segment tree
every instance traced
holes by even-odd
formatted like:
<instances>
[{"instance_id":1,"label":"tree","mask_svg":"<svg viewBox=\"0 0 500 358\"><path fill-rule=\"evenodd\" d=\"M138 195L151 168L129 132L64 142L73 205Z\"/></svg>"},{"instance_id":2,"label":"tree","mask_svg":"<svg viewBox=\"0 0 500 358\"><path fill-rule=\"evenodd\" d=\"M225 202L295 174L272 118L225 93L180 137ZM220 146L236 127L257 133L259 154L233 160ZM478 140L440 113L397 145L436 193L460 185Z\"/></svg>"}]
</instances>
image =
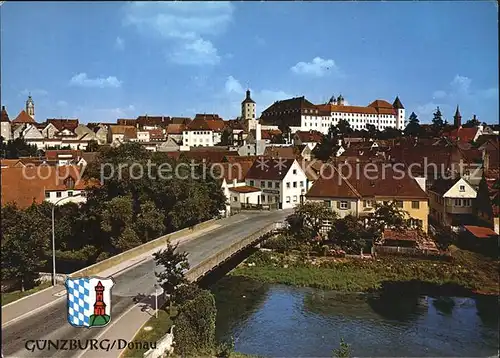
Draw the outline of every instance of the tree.
<instances>
[{"instance_id":1,"label":"tree","mask_svg":"<svg viewBox=\"0 0 500 358\"><path fill-rule=\"evenodd\" d=\"M342 119L338 122L337 126L339 134L343 137L353 132L353 130L350 125L350 123L346 120Z\"/></svg>"},{"instance_id":2,"label":"tree","mask_svg":"<svg viewBox=\"0 0 500 358\"><path fill-rule=\"evenodd\" d=\"M417 116L413 111L409 117L409 121L407 125L404 130L404 134L407 136L419 137L422 133L422 130L420 126L418 117Z\"/></svg>"},{"instance_id":3,"label":"tree","mask_svg":"<svg viewBox=\"0 0 500 358\"><path fill-rule=\"evenodd\" d=\"M392 127L387 127L382 131L380 132L379 130L378 135L378 139L385 140L392 139L396 139L401 137L402 135L402 131L396 128Z\"/></svg>"},{"instance_id":4,"label":"tree","mask_svg":"<svg viewBox=\"0 0 500 358\"><path fill-rule=\"evenodd\" d=\"M185 252L177 252L178 244L172 245L169 241L166 248L153 253L153 257L157 267L160 267L160 271L155 272L158 282L166 294L173 296L177 288L181 285L190 283L185 276L185 271L189 270L190 266L187 258L188 254Z\"/></svg>"},{"instance_id":5,"label":"tree","mask_svg":"<svg viewBox=\"0 0 500 358\"><path fill-rule=\"evenodd\" d=\"M475 115L473 118L469 120L464 124L461 126L464 128L471 128L479 126L481 123L476 117Z\"/></svg>"},{"instance_id":6,"label":"tree","mask_svg":"<svg viewBox=\"0 0 500 358\"><path fill-rule=\"evenodd\" d=\"M90 140L88 143L85 151L88 152L95 152L99 150L99 145L97 141L95 140Z\"/></svg>"},{"instance_id":7,"label":"tree","mask_svg":"<svg viewBox=\"0 0 500 358\"><path fill-rule=\"evenodd\" d=\"M222 146L227 146L232 145L232 133L230 129L229 128L225 128L222 133L221 136L221 140L219 144L217 145Z\"/></svg>"},{"instance_id":8,"label":"tree","mask_svg":"<svg viewBox=\"0 0 500 358\"><path fill-rule=\"evenodd\" d=\"M22 138L17 138L6 142L2 141L0 151L2 158L9 159L17 159L21 157L33 157L38 156L39 152L37 146L29 144Z\"/></svg>"},{"instance_id":9,"label":"tree","mask_svg":"<svg viewBox=\"0 0 500 358\"><path fill-rule=\"evenodd\" d=\"M333 220L336 218L336 214L332 211L322 202L306 202L301 204L295 208L294 214L290 215L286 220L289 225L290 234L301 239L308 241L319 237L325 220Z\"/></svg>"},{"instance_id":10,"label":"tree","mask_svg":"<svg viewBox=\"0 0 500 358\"><path fill-rule=\"evenodd\" d=\"M215 328L217 311L213 294L207 290L202 290L195 298L184 303L179 309L179 313L175 321L175 351L183 357L200 356L211 356L215 347Z\"/></svg>"},{"instance_id":11,"label":"tree","mask_svg":"<svg viewBox=\"0 0 500 358\"><path fill-rule=\"evenodd\" d=\"M165 217L161 210L155 206L155 204L151 201L147 201L140 205L140 211L137 215L134 225L135 231L140 238L143 243L156 239L164 233L166 229L164 223Z\"/></svg>"},{"instance_id":12,"label":"tree","mask_svg":"<svg viewBox=\"0 0 500 358\"><path fill-rule=\"evenodd\" d=\"M336 154L339 148L339 132L337 126L331 125L326 135L322 135L322 139L320 143L316 145L313 151L313 155L318 159L324 161L328 161L332 156L336 156Z\"/></svg>"},{"instance_id":13,"label":"tree","mask_svg":"<svg viewBox=\"0 0 500 358\"><path fill-rule=\"evenodd\" d=\"M340 347L339 348L334 350L333 353L333 357L340 358L348 358L351 356L351 352L350 345L345 342L343 338L341 338L340 345Z\"/></svg>"},{"instance_id":14,"label":"tree","mask_svg":"<svg viewBox=\"0 0 500 358\"><path fill-rule=\"evenodd\" d=\"M8 205L2 208L2 248L1 252L2 264L2 275L4 280L15 280L21 290L32 288L38 278L38 273L45 264L44 256L44 252L47 246L50 231L48 230L46 225L40 226L40 220L36 219L36 214L34 210L19 210L16 206Z\"/></svg>"},{"instance_id":15,"label":"tree","mask_svg":"<svg viewBox=\"0 0 500 358\"><path fill-rule=\"evenodd\" d=\"M370 230L375 242L381 238L382 233L385 228L391 228L399 231L403 231L409 228L408 214L407 212L398 207L396 202L383 202L382 204L376 203L374 212L368 215L368 230Z\"/></svg>"},{"instance_id":16,"label":"tree","mask_svg":"<svg viewBox=\"0 0 500 358\"><path fill-rule=\"evenodd\" d=\"M440 111L439 107L437 107L436 112L433 113L432 126L434 134L437 135L441 132L444 126L444 123L441 111Z\"/></svg>"},{"instance_id":17,"label":"tree","mask_svg":"<svg viewBox=\"0 0 500 358\"><path fill-rule=\"evenodd\" d=\"M368 133L369 138L372 139L377 139L378 130L377 129L374 124L366 124L366 129Z\"/></svg>"},{"instance_id":18,"label":"tree","mask_svg":"<svg viewBox=\"0 0 500 358\"><path fill-rule=\"evenodd\" d=\"M285 143L289 143L289 139L291 134L291 129L289 125L285 123L281 123L278 127L282 134L281 135Z\"/></svg>"},{"instance_id":19,"label":"tree","mask_svg":"<svg viewBox=\"0 0 500 358\"><path fill-rule=\"evenodd\" d=\"M333 243L341 247L346 253L353 254L359 254L361 250L367 247L371 240L370 232L365 229L363 225L353 216L349 215L345 217L334 221L328 235L329 240Z\"/></svg>"}]
</instances>

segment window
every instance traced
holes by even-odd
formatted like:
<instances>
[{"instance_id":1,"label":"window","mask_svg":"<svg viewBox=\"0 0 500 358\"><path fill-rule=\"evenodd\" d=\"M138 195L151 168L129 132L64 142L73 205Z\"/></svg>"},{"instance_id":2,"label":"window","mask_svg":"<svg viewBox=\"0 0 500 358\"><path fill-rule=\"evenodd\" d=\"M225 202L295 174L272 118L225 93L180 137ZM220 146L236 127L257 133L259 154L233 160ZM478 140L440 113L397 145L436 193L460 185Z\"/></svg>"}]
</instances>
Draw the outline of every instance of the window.
<instances>
[{"instance_id":1,"label":"window","mask_svg":"<svg viewBox=\"0 0 500 358\"><path fill-rule=\"evenodd\" d=\"M328 208L331 208L331 201L325 200L324 203Z\"/></svg>"},{"instance_id":2,"label":"window","mask_svg":"<svg viewBox=\"0 0 500 358\"><path fill-rule=\"evenodd\" d=\"M297 174L297 170L295 169L293 169L293 173L294 175Z\"/></svg>"},{"instance_id":3,"label":"window","mask_svg":"<svg viewBox=\"0 0 500 358\"><path fill-rule=\"evenodd\" d=\"M413 208L411 209L418 209L420 208L419 201L412 201L411 207Z\"/></svg>"},{"instance_id":4,"label":"window","mask_svg":"<svg viewBox=\"0 0 500 358\"><path fill-rule=\"evenodd\" d=\"M297 202L297 197L295 194L293 197L293 202Z\"/></svg>"},{"instance_id":5,"label":"window","mask_svg":"<svg viewBox=\"0 0 500 358\"><path fill-rule=\"evenodd\" d=\"M272 182L270 181L268 181L268 185L267 186L268 188L272 188Z\"/></svg>"},{"instance_id":6,"label":"window","mask_svg":"<svg viewBox=\"0 0 500 358\"><path fill-rule=\"evenodd\" d=\"M50 192L45 192L45 198L50 198Z\"/></svg>"},{"instance_id":7,"label":"window","mask_svg":"<svg viewBox=\"0 0 500 358\"><path fill-rule=\"evenodd\" d=\"M297 188L297 183L295 180L293 183L293 188Z\"/></svg>"},{"instance_id":8,"label":"window","mask_svg":"<svg viewBox=\"0 0 500 358\"><path fill-rule=\"evenodd\" d=\"M287 182L286 185L287 188L290 188L290 182Z\"/></svg>"},{"instance_id":9,"label":"window","mask_svg":"<svg viewBox=\"0 0 500 358\"><path fill-rule=\"evenodd\" d=\"M264 199L266 199L265 195L261 195L262 201L263 204L266 200Z\"/></svg>"},{"instance_id":10,"label":"window","mask_svg":"<svg viewBox=\"0 0 500 358\"><path fill-rule=\"evenodd\" d=\"M348 202L346 201L340 201L340 209L345 210L348 208Z\"/></svg>"},{"instance_id":11,"label":"window","mask_svg":"<svg viewBox=\"0 0 500 358\"><path fill-rule=\"evenodd\" d=\"M462 192L465 192L465 186L464 185L460 185L459 189L461 193Z\"/></svg>"},{"instance_id":12,"label":"window","mask_svg":"<svg viewBox=\"0 0 500 358\"><path fill-rule=\"evenodd\" d=\"M56 197L59 198L62 196L61 192L59 191L56 192Z\"/></svg>"},{"instance_id":13,"label":"window","mask_svg":"<svg viewBox=\"0 0 500 358\"><path fill-rule=\"evenodd\" d=\"M254 186L254 181L252 180L250 180L249 183L250 186Z\"/></svg>"},{"instance_id":14,"label":"window","mask_svg":"<svg viewBox=\"0 0 500 358\"><path fill-rule=\"evenodd\" d=\"M456 206L460 206L460 199L455 199L454 202L455 207Z\"/></svg>"},{"instance_id":15,"label":"window","mask_svg":"<svg viewBox=\"0 0 500 358\"><path fill-rule=\"evenodd\" d=\"M401 201L397 200L396 202L395 200L396 207L401 208L403 208L403 201Z\"/></svg>"},{"instance_id":16,"label":"window","mask_svg":"<svg viewBox=\"0 0 500 358\"><path fill-rule=\"evenodd\" d=\"M68 197L72 197L73 195L73 191L68 191Z\"/></svg>"},{"instance_id":17,"label":"window","mask_svg":"<svg viewBox=\"0 0 500 358\"><path fill-rule=\"evenodd\" d=\"M363 202L363 206L366 208L371 208L373 203L372 200L366 200L364 201Z\"/></svg>"},{"instance_id":18,"label":"window","mask_svg":"<svg viewBox=\"0 0 500 358\"><path fill-rule=\"evenodd\" d=\"M261 188L265 188L265 181L261 181L261 186L260 184Z\"/></svg>"},{"instance_id":19,"label":"window","mask_svg":"<svg viewBox=\"0 0 500 358\"><path fill-rule=\"evenodd\" d=\"M279 182L275 182L275 188L278 189L280 188L280 183Z\"/></svg>"},{"instance_id":20,"label":"window","mask_svg":"<svg viewBox=\"0 0 500 358\"><path fill-rule=\"evenodd\" d=\"M290 203L290 196L287 196L286 199L286 203Z\"/></svg>"},{"instance_id":21,"label":"window","mask_svg":"<svg viewBox=\"0 0 500 358\"><path fill-rule=\"evenodd\" d=\"M66 180L66 187L69 189L73 189L75 185L75 182L73 178L72 177L68 177Z\"/></svg>"},{"instance_id":22,"label":"window","mask_svg":"<svg viewBox=\"0 0 500 358\"><path fill-rule=\"evenodd\" d=\"M303 181L299 181L299 185L301 188L305 186L304 185Z\"/></svg>"},{"instance_id":23,"label":"window","mask_svg":"<svg viewBox=\"0 0 500 358\"><path fill-rule=\"evenodd\" d=\"M238 200L239 199L235 196L233 199L234 202L237 202Z\"/></svg>"}]
</instances>

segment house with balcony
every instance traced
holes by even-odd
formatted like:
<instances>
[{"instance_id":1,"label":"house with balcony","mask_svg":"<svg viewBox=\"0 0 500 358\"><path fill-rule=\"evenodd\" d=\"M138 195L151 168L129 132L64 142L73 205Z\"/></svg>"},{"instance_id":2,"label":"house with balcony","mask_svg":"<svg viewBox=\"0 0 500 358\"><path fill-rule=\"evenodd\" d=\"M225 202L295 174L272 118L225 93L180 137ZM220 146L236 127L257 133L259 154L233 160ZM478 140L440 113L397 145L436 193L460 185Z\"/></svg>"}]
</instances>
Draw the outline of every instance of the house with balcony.
<instances>
[{"instance_id":1,"label":"house with balcony","mask_svg":"<svg viewBox=\"0 0 500 358\"><path fill-rule=\"evenodd\" d=\"M440 179L436 180L428 191L429 192L430 214L433 220L437 223L453 229L458 230L461 225L474 224L476 221L473 209L474 202L477 196L477 192L473 185L464 178L456 179Z\"/></svg>"}]
</instances>

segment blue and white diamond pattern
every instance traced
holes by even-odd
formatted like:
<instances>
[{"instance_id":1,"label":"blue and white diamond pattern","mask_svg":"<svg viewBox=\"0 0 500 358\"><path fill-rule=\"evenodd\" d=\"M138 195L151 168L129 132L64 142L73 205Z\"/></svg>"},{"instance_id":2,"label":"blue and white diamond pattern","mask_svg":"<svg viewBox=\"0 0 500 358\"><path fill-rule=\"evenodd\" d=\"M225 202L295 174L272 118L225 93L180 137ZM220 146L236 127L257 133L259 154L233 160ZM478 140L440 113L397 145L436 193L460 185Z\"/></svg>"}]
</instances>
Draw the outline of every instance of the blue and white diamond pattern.
<instances>
[{"instance_id":1,"label":"blue and white diamond pattern","mask_svg":"<svg viewBox=\"0 0 500 358\"><path fill-rule=\"evenodd\" d=\"M81 278L77 279L67 279L66 283L68 295L68 322L74 326L83 327L89 327L90 316L92 314L90 302L90 288L91 286L89 278Z\"/></svg>"}]
</instances>

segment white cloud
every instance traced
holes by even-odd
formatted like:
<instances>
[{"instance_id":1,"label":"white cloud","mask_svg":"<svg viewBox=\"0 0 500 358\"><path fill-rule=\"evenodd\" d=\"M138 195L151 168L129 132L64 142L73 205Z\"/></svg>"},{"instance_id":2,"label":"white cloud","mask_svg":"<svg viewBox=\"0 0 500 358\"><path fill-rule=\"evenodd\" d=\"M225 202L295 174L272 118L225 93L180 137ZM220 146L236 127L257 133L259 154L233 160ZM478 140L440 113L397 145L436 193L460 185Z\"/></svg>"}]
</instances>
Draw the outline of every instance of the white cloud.
<instances>
[{"instance_id":1,"label":"white cloud","mask_svg":"<svg viewBox=\"0 0 500 358\"><path fill-rule=\"evenodd\" d=\"M460 95L465 95L469 94L471 79L465 76L462 76L457 74L454 78L450 84L451 87L453 91Z\"/></svg>"},{"instance_id":2,"label":"white cloud","mask_svg":"<svg viewBox=\"0 0 500 358\"><path fill-rule=\"evenodd\" d=\"M78 86L82 87L103 88L109 87L113 88L121 87L122 81L118 80L115 76L109 76L106 78L102 77L94 78L88 78L87 73L79 73L71 78L70 85Z\"/></svg>"},{"instance_id":3,"label":"white cloud","mask_svg":"<svg viewBox=\"0 0 500 358\"><path fill-rule=\"evenodd\" d=\"M239 94L243 94L245 91L243 87L239 81L232 76L229 76L226 81L225 85L225 89L226 93L230 94L233 93Z\"/></svg>"},{"instance_id":4,"label":"white cloud","mask_svg":"<svg viewBox=\"0 0 500 358\"><path fill-rule=\"evenodd\" d=\"M444 91L442 90L438 90L433 93L433 99L438 99L445 98L447 95L448 94Z\"/></svg>"},{"instance_id":5,"label":"white cloud","mask_svg":"<svg viewBox=\"0 0 500 358\"><path fill-rule=\"evenodd\" d=\"M124 50L125 46L125 41L121 37L117 37L115 40L115 44L114 45L115 49L120 50Z\"/></svg>"},{"instance_id":6,"label":"white cloud","mask_svg":"<svg viewBox=\"0 0 500 358\"><path fill-rule=\"evenodd\" d=\"M316 57L310 62L299 62L291 68L291 71L297 74L302 75L306 75L316 77L322 77L329 74L334 72L338 74L338 68L335 63L333 59L324 59L320 57Z\"/></svg>"},{"instance_id":7,"label":"white cloud","mask_svg":"<svg viewBox=\"0 0 500 358\"><path fill-rule=\"evenodd\" d=\"M171 61L178 64L195 65L214 65L220 62L220 57L217 52L217 50L210 41L199 38L192 42L185 43L176 48L173 53L167 55Z\"/></svg>"},{"instance_id":8,"label":"white cloud","mask_svg":"<svg viewBox=\"0 0 500 358\"><path fill-rule=\"evenodd\" d=\"M68 103L67 102L63 100L58 100L60 101L57 101L56 105L59 107L64 107L68 106Z\"/></svg>"},{"instance_id":9,"label":"white cloud","mask_svg":"<svg viewBox=\"0 0 500 358\"><path fill-rule=\"evenodd\" d=\"M169 53L167 58L176 63L190 65L214 65L220 62L220 57L217 50L212 41L206 39L207 36L215 37L225 32L233 18L234 6L229 2L133 2L126 4L124 8L125 12L124 24L136 27L139 32L147 36L156 36L168 42Z\"/></svg>"},{"instance_id":10,"label":"white cloud","mask_svg":"<svg viewBox=\"0 0 500 358\"><path fill-rule=\"evenodd\" d=\"M29 96L27 95L36 96L44 96L48 95L48 92L46 90L40 89L31 89L33 90L23 89L20 94L24 96Z\"/></svg>"}]
</instances>

